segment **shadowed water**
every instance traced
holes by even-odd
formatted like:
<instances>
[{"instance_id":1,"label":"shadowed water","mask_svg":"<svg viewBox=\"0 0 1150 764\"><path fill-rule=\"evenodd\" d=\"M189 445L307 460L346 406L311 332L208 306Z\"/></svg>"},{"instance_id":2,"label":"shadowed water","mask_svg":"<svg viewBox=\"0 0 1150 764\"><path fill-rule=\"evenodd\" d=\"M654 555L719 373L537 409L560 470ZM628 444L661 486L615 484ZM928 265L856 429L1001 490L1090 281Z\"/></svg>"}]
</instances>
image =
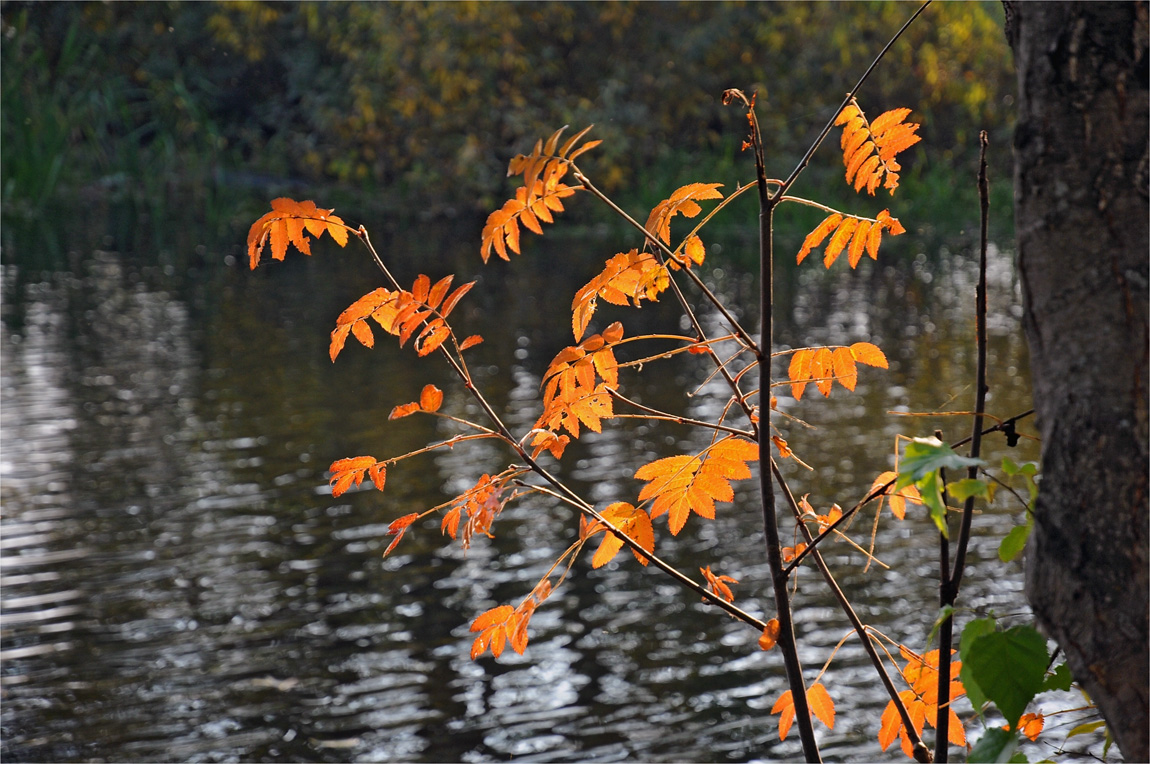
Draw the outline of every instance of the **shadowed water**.
<instances>
[{"instance_id":1,"label":"shadowed water","mask_svg":"<svg viewBox=\"0 0 1150 764\"><path fill-rule=\"evenodd\" d=\"M472 443L398 463L390 469L385 494L363 489L332 499L325 470L335 458L358 455L393 456L458 432L450 421L420 415L388 423L390 407L415 399L426 382L443 387L447 414L478 419L480 410L434 358L420 359L382 335L372 352L351 342L335 365L327 359L327 335L341 309L379 283L363 253L323 245L310 260L297 254L250 274L234 247L203 253L200 266L158 267L146 252L85 250L64 266L38 270L9 257L3 271L2 418L3 748L4 760L243 761L739 761L799 756L796 734L781 742L770 708L786 686L779 654L759 652L756 635L624 554L597 571L584 559L532 619L527 653L470 661L470 620L492 606L519 602L578 534L574 511L537 495L508 506L487 538L464 551L439 534L438 521L413 526L391 557L381 559L391 519L444 502L512 459L493 442ZM974 256L964 247L918 252L909 240L884 264L782 267L775 348L869 340L886 350L891 370L862 368L855 394L838 387L826 401L811 386L799 403L780 388L780 410L813 426L776 416L777 426L812 472L788 460L785 473L818 510L853 504L892 462L895 434L966 436L968 417L907 418L887 413L968 409L973 399ZM412 237L381 246L407 284L419 272L482 279L453 315L461 333L487 337L469 356L477 383L511 426L524 434L539 414L541 373L572 335L562 309L620 242L554 238L533 242L523 258L482 268L472 243L442 245ZM884 513L875 544L882 568L842 542L827 548L827 559L865 622L920 651L937 612L937 536L920 510L901 523ZM712 523L692 517L676 538L657 520L657 553L692 575L703 565L739 579L736 603L763 619L773 615L754 484L746 480ZM708 434L627 418L573 444L555 471L597 503L636 499L635 468L655 458L706 447ZM856 640L840 647L824 678L839 712L834 730L817 727L827 759L873 759L884 695ZM991 251L990 412L1005 418L1030 408L1026 358L1010 252ZM997 540L1022 516L1022 506L1003 492L997 506L979 516L961 601L978 612L1025 613L1020 563L996 563ZM713 419L728 400L699 357L689 356L622 373L622 390L645 405ZM850 628L811 568L798 575L795 619L810 681ZM602 306L597 325L620 318L629 334L681 328L669 296L637 312ZM754 285L725 266L713 277L742 322L755 325ZM1035 459L1033 442L1009 452L1000 437L990 439L988 461ZM851 532L868 546L873 510ZM717 315L702 311L709 331L723 332Z\"/></svg>"}]
</instances>

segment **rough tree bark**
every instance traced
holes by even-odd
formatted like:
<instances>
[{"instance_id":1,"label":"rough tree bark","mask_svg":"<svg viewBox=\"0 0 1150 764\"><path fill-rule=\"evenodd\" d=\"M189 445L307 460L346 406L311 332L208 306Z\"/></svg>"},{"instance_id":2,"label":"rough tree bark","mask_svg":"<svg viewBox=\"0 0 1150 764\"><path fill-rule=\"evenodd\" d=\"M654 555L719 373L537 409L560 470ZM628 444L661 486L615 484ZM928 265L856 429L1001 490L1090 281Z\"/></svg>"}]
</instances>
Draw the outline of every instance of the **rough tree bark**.
<instances>
[{"instance_id":1,"label":"rough tree bark","mask_svg":"<svg viewBox=\"0 0 1150 764\"><path fill-rule=\"evenodd\" d=\"M1036 406L1042 439L1042 480L1027 564L1027 594L1040 625L1063 648L1072 671L1098 705L1126 760L1149 761L1150 633L1148 629L1148 419L1148 210L1148 11L1146 3L1007 3L1007 33L1014 51L1019 84L1018 117L1015 139L1015 210L1019 261Z\"/></svg>"}]
</instances>

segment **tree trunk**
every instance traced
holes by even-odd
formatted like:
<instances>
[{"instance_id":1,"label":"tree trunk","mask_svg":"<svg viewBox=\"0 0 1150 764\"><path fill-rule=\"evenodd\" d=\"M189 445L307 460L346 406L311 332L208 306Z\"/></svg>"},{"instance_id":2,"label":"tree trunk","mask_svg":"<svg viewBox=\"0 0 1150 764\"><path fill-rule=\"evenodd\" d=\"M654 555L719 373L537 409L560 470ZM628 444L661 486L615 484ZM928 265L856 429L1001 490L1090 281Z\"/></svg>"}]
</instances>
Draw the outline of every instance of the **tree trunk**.
<instances>
[{"instance_id":1,"label":"tree trunk","mask_svg":"<svg viewBox=\"0 0 1150 764\"><path fill-rule=\"evenodd\" d=\"M1126 760L1150 762L1150 674L1148 618L1148 381L1150 366L1148 327L1148 130L1148 11L1146 3L1007 3L1007 33L1014 51L1019 84L1018 117L1015 139L1015 210L1019 262L1038 422L1042 437L1042 479L1027 562L1026 591L1040 626L1062 647L1074 675L1098 705Z\"/></svg>"}]
</instances>

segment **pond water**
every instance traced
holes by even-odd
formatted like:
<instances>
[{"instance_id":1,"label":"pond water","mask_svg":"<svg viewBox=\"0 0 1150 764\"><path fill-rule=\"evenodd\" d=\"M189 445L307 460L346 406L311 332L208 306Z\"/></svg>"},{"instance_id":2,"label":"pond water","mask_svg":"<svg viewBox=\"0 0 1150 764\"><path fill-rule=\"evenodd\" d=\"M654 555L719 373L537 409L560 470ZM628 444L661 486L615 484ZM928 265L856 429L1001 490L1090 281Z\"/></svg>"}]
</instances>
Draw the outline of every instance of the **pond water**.
<instances>
[{"instance_id":1,"label":"pond water","mask_svg":"<svg viewBox=\"0 0 1150 764\"><path fill-rule=\"evenodd\" d=\"M334 366L327 357L328 334L341 310L380 282L364 252L329 245L249 273L238 244L159 256L145 244L122 245L99 230L46 267L26 245L5 251L2 353L3 759L26 761L738 761L799 757L797 733L780 742L771 706L786 687L780 655L759 651L756 634L625 555L594 571L587 555L532 619L527 653L470 661L470 620L491 606L519 602L578 533L575 512L537 496L508 506L487 538L464 551L439 534L438 521L413 526L392 556L382 559L391 519L442 503L512 458L486 441L401 462L389 471L387 488L331 497L325 470L335 458L358 455L393 456L456 433L450 422L423 415L387 422L392 406L414 400L427 382L444 388L447 413L476 418L479 410L442 365L382 338L372 351L351 342ZM825 271L817 260L780 266L776 347L870 341L886 350L891 370L863 368L854 394L838 387L826 401L811 388L799 403L780 390L780 410L812 425L775 417L790 446L814 471L786 462L793 488L820 509L853 504L892 462L895 434L966 437L968 417L903 417L891 412L963 411L972 405L975 256L968 242L924 245L911 234L887 243L882 261ZM637 243L597 234L535 238L512 264L480 265L476 229L460 236L373 232L402 282L421 272L481 281L453 315L462 332L487 338L469 354L477 383L510 425L526 433L540 410L540 376L555 353L572 341L565 307L606 258ZM937 611L937 537L921 511L901 523L885 514L876 536L877 566L843 542L826 547L827 560L865 622L920 651ZM712 523L693 517L676 538L657 520L657 553L692 575L705 565L738 579L736 604L764 619L773 615L754 481L743 481ZM555 471L599 506L638 495L634 469L653 458L702 449L708 436L674 425L626 419L570 447ZM833 731L815 725L828 760L875 759L879 716L887 700L853 636L837 651L824 679L839 711ZM990 412L1005 417L1030 409L1027 363L1011 251L990 250ZM1020 563L997 563L997 541L1022 515L1022 506L1007 496L977 518L959 626L976 613L1025 614ZM645 404L699 418L714 417L727 399L700 357L689 356L623 372L622 390ZM850 628L812 568L797 577L796 620L809 682ZM756 324L753 282L736 274L730 255L754 247L744 231L714 237L726 250L710 277L746 325ZM602 307L597 321L623 320L629 334L680 328L671 298L639 310ZM1033 442L1010 451L998 436L987 443L988 461L1037 459ZM869 509L851 534L866 547L874 514ZM719 332L719 318L704 309L704 323Z\"/></svg>"}]
</instances>

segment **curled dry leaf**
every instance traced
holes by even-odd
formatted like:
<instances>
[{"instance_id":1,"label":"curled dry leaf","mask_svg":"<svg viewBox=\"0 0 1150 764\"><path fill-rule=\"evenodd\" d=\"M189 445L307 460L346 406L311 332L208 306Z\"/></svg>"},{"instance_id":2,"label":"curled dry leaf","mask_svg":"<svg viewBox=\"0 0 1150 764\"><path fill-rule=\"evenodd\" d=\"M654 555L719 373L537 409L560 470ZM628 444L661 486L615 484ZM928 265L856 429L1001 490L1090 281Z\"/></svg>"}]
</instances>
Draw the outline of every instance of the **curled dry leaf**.
<instances>
[{"instance_id":1,"label":"curled dry leaf","mask_svg":"<svg viewBox=\"0 0 1150 764\"><path fill-rule=\"evenodd\" d=\"M723 186L718 183L691 183L678 189L667 199L659 203L652 211L645 226L647 230L666 243L670 244L670 220L677 214L681 214L692 219L702 211L696 200L721 199L723 194L717 190Z\"/></svg>"},{"instance_id":2,"label":"curled dry leaf","mask_svg":"<svg viewBox=\"0 0 1150 764\"><path fill-rule=\"evenodd\" d=\"M760 648L765 651L769 651L776 645L780 631L780 622L775 618L771 618L767 623L758 641Z\"/></svg>"},{"instance_id":3,"label":"curled dry leaf","mask_svg":"<svg viewBox=\"0 0 1150 764\"><path fill-rule=\"evenodd\" d=\"M420 517L419 513L412 513L398 518L391 523L387 531L387 535L394 535L395 537L384 552L383 557L387 557L390 553L398 544L409 526Z\"/></svg>"},{"instance_id":4,"label":"curled dry leaf","mask_svg":"<svg viewBox=\"0 0 1150 764\"><path fill-rule=\"evenodd\" d=\"M729 602L734 602L734 596L728 584L738 584L737 580L730 576L724 575L717 575L712 572L709 565L707 567L699 569L707 582L709 588L713 593Z\"/></svg>"}]
</instances>

